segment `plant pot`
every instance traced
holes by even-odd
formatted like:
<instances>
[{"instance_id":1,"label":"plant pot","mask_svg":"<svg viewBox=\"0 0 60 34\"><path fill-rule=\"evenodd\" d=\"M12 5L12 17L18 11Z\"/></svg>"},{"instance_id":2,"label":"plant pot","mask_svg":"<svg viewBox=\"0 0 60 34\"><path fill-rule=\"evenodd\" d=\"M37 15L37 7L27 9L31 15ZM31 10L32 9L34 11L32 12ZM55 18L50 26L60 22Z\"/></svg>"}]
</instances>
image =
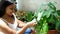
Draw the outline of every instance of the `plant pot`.
<instances>
[{"instance_id":1,"label":"plant pot","mask_svg":"<svg viewBox=\"0 0 60 34\"><path fill-rule=\"evenodd\" d=\"M49 30L47 34L57 34L57 30Z\"/></svg>"}]
</instances>

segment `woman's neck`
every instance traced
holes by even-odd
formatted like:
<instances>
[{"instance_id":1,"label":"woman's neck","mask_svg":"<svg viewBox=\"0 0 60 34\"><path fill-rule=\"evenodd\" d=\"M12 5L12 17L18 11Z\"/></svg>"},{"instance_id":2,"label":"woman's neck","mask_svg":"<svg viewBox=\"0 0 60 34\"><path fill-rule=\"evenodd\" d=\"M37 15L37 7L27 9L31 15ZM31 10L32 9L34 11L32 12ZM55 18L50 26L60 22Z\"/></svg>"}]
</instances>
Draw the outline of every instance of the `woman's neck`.
<instances>
[{"instance_id":1,"label":"woman's neck","mask_svg":"<svg viewBox=\"0 0 60 34\"><path fill-rule=\"evenodd\" d=\"M4 19L7 19L11 17L12 16L5 15L1 17Z\"/></svg>"},{"instance_id":2,"label":"woman's neck","mask_svg":"<svg viewBox=\"0 0 60 34\"><path fill-rule=\"evenodd\" d=\"M12 25L14 22L14 20L10 17L12 16L4 15L2 18L7 21L11 23Z\"/></svg>"}]
</instances>

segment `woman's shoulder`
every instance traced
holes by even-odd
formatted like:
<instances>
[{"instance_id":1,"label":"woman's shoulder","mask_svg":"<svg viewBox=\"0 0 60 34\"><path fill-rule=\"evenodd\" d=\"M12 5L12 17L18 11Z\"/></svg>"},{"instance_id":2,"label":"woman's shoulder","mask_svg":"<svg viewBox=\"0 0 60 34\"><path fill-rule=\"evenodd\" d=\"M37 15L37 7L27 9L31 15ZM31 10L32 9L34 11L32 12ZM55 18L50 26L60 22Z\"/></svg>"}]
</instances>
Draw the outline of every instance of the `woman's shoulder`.
<instances>
[{"instance_id":1,"label":"woman's shoulder","mask_svg":"<svg viewBox=\"0 0 60 34\"><path fill-rule=\"evenodd\" d=\"M6 24L0 17L0 25L2 25Z\"/></svg>"},{"instance_id":2,"label":"woman's shoulder","mask_svg":"<svg viewBox=\"0 0 60 34\"><path fill-rule=\"evenodd\" d=\"M2 24L4 22L0 17L0 25L2 21Z\"/></svg>"}]
</instances>

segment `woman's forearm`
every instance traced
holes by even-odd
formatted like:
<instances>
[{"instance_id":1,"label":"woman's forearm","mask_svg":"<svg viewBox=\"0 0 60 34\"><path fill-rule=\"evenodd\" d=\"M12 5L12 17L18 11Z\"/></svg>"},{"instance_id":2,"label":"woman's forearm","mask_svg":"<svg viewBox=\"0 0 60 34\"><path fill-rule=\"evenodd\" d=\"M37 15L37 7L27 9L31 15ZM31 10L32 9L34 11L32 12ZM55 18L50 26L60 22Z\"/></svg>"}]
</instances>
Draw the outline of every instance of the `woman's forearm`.
<instances>
[{"instance_id":1,"label":"woman's forearm","mask_svg":"<svg viewBox=\"0 0 60 34\"><path fill-rule=\"evenodd\" d=\"M24 34L24 33L28 27L29 26L24 26L23 28L16 32L19 34Z\"/></svg>"},{"instance_id":2,"label":"woman's forearm","mask_svg":"<svg viewBox=\"0 0 60 34\"><path fill-rule=\"evenodd\" d=\"M17 19L18 27L21 28L24 26L25 26L26 23L23 22Z\"/></svg>"}]
</instances>

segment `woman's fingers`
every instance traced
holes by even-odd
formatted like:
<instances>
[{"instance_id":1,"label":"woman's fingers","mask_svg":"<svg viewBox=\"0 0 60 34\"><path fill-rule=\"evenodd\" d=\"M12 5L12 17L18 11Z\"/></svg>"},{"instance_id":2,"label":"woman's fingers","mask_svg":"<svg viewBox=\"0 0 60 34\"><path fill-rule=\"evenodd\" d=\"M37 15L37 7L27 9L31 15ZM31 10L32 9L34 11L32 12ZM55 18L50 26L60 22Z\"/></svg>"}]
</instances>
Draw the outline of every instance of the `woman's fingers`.
<instances>
[{"instance_id":1,"label":"woman's fingers","mask_svg":"<svg viewBox=\"0 0 60 34\"><path fill-rule=\"evenodd\" d=\"M32 27L36 25L38 23L33 22L29 22L28 24L27 22L27 26Z\"/></svg>"}]
</instances>

